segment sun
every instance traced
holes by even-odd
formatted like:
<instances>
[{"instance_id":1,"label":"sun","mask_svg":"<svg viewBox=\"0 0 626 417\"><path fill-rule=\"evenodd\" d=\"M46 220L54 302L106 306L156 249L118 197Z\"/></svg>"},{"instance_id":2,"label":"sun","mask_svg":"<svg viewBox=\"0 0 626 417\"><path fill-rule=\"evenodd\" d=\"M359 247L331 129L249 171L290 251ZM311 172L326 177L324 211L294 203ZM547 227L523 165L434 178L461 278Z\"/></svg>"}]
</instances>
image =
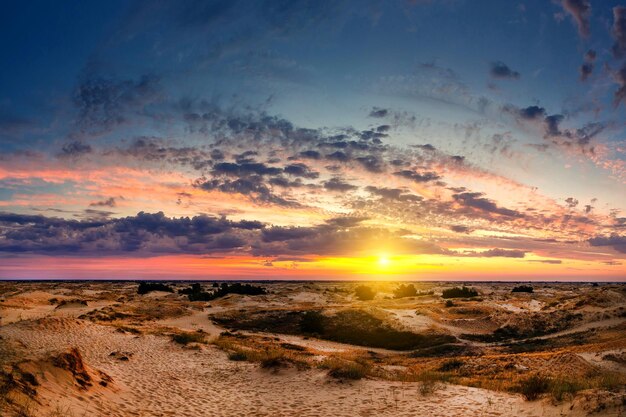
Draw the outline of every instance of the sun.
<instances>
[{"instance_id":1,"label":"sun","mask_svg":"<svg viewBox=\"0 0 626 417\"><path fill-rule=\"evenodd\" d=\"M378 265L381 267L388 267L390 264L390 258L386 255L380 255L378 258Z\"/></svg>"}]
</instances>

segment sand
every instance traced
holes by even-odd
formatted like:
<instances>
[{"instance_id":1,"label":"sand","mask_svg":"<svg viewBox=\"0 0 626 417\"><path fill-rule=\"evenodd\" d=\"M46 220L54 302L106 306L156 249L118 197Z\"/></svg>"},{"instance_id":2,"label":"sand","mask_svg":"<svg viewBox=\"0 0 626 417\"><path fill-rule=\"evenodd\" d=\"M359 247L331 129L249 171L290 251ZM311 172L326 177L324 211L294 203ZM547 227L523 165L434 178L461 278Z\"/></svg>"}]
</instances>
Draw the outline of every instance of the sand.
<instances>
[{"instance_id":1,"label":"sand","mask_svg":"<svg viewBox=\"0 0 626 417\"><path fill-rule=\"evenodd\" d=\"M13 353L0 358L0 364L5 371L13 366L32 373L39 382L32 400L33 416L52 416L57 409L67 416L399 416L614 416L623 415L623 406L592 405L599 395L589 392L558 404L546 398L528 402L519 394L437 382L435 391L422 396L422 383L396 381L370 377L355 381L342 381L331 378L326 370L314 368L303 370L291 366L267 370L254 363L229 360L226 352L211 344L225 330L210 319L210 315L236 311L241 314L266 308L339 308L341 296L314 290L294 291L292 287L278 288L272 296L231 296L209 303L190 303L177 294L157 292L137 297L132 285L110 288L102 284L86 291L64 288L51 289L42 284L41 290L4 292L1 308L0 350ZM377 300L357 305L387 316L398 328L419 331L437 330L459 335L486 318L455 319L429 299L409 301ZM626 373L625 365L602 359L605 354L623 354L625 345L618 339L595 351L572 351L555 356L529 355L514 366L526 370L540 362L545 369L559 368L584 369L588 367ZM322 361L327 354L363 355L374 352L382 358L398 356L396 351L361 347L301 336L263 332L242 332L251 336L304 347L312 351L314 359ZM85 313L107 307L122 309L151 307L158 311L160 305L180 305L185 313L158 319L124 319L114 322L95 322L85 318ZM51 358L77 347L93 382L91 386L81 387L69 371L56 367ZM616 331L626 320L614 316L601 320L583 321L570 328L544 337L556 337L583 331ZM168 335L179 331L202 332L208 343L183 346L173 342ZM535 311L545 302L503 300L492 310L516 314L508 304ZM391 372L407 369L403 363L382 366ZM478 357L475 369L489 366L489 357ZM69 301L62 305L49 303L51 298ZM625 397L611 396L607 404ZM475 346L484 347L492 344L475 342ZM15 409L5 405L7 416ZM422 303L422 309L415 309L415 303ZM118 296L126 301L114 302ZM496 315L493 320L507 319Z\"/></svg>"}]
</instances>

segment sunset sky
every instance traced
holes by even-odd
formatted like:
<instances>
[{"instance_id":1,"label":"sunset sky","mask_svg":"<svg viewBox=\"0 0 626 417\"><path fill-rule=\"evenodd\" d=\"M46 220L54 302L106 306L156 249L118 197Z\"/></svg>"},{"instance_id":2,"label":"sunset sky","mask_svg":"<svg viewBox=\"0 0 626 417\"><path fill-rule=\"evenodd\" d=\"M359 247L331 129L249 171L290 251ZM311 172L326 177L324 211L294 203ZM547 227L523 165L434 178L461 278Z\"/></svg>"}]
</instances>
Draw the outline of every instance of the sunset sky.
<instances>
[{"instance_id":1,"label":"sunset sky","mask_svg":"<svg viewBox=\"0 0 626 417\"><path fill-rule=\"evenodd\" d=\"M471 1L467 0L327 1L323 0L113 1L99 2L5 1L0 24L0 198L0 278L227 279L588 280L626 280L626 4L622 1Z\"/></svg>"}]
</instances>

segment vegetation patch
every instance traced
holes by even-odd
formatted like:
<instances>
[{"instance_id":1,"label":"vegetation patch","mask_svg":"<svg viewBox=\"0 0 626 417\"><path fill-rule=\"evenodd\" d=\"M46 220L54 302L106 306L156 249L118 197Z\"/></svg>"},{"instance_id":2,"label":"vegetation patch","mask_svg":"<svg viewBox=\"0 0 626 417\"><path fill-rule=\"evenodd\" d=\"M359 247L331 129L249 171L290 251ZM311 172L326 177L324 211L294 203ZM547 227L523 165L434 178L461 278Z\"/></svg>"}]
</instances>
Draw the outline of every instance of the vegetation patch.
<instances>
[{"instance_id":1,"label":"vegetation patch","mask_svg":"<svg viewBox=\"0 0 626 417\"><path fill-rule=\"evenodd\" d=\"M466 345L461 344L447 343L423 348L414 351L409 354L410 357L417 358L441 357L452 356L468 356L472 354Z\"/></svg>"},{"instance_id":2,"label":"vegetation patch","mask_svg":"<svg viewBox=\"0 0 626 417\"><path fill-rule=\"evenodd\" d=\"M249 284L234 283L232 284L223 283L217 287L215 282L212 291L204 291L200 283L195 283L189 288L179 290L179 293L187 295L190 301L211 301L225 296L229 294L254 295L263 295L268 293L263 287L254 286Z\"/></svg>"},{"instance_id":3,"label":"vegetation patch","mask_svg":"<svg viewBox=\"0 0 626 417\"><path fill-rule=\"evenodd\" d=\"M324 369L328 369L328 375L333 378L340 380L359 380L367 376L369 367L365 361L353 361L336 358L329 358L319 366Z\"/></svg>"},{"instance_id":4,"label":"vegetation patch","mask_svg":"<svg viewBox=\"0 0 626 417\"><path fill-rule=\"evenodd\" d=\"M141 282L138 287L137 293L141 295L148 294L149 292L158 291L172 293L174 292L173 288L165 284L159 283Z\"/></svg>"},{"instance_id":5,"label":"vegetation patch","mask_svg":"<svg viewBox=\"0 0 626 417\"><path fill-rule=\"evenodd\" d=\"M412 284L410 284L406 285L402 284L400 286L395 289L394 289L393 293L395 299L407 297L412 297L416 296L417 292L416 287Z\"/></svg>"},{"instance_id":6,"label":"vegetation patch","mask_svg":"<svg viewBox=\"0 0 626 417\"><path fill-rule=\"evenodd\" d=\"M533 293L534 290L532 286L525 285L521 285L513 288L511 292L514 293Z\"/></svg>"},{"instance_id":7,"label":"vegetation patch","mask_svg":"<svg viewBox=\"0 0 626 417\"><path fill-rule=\"evenodd\" d=\"M451 298L469 298L478 296L478 292L474 289L470 287L463 286L461 287L456 287L448 289L443 290L442 294L442 298L448 299Z\"/></svg>"},{"instance_id":8,"label":"vegetation patch","mask_svg":"<svg viewBox=\"0 0 626 417\"><path fill-rule=\"evenodd\" d=\"M172 340L174 342L185 346L192 343L205 343L205 333L199 331L197 332L184 332L175 334L171 336Z\"/></svg>"},{"instance_id":9,"label":"vegetation patch","mask_svg":"<svg viewBox=\"0 0 626 417\"><path fill-rule=\"evenodd\" d=\"M550 380L546 376L535 374L521 380L516 388L516 391L522 394L526 400L533 401L539 398L543 394L548 393L550 386Z\"/></svg>"},{"instance_id":10,"label":"vegetation patch","mask_svg":"<svg viewBox=\"0 0 626 417\"><path fill-rule=\"evenodd\" d=\"M212 317L216 322L231 329L272 332L278 333L315 336L322 339L363 346L396 350L414 350L456 342L456 338L450 335L432 334L420 334L407 331L396 330L384 321L361 310L344 310L330 316L324 315L317 311L266 311L244 317L240 316Z\"/></svg>"},{"instance_id":11,"label":"vegetation patch","mask_svg":"<svg viewBox=\"0 0 626 417\"><path fill-rule=\"evenodd\" d=\"M376 293L377 292L370 287L365 285L360 285L355 288L355 294L356 298L362 301L366 301L374 299Z\"/></svg>"}]
</instances>

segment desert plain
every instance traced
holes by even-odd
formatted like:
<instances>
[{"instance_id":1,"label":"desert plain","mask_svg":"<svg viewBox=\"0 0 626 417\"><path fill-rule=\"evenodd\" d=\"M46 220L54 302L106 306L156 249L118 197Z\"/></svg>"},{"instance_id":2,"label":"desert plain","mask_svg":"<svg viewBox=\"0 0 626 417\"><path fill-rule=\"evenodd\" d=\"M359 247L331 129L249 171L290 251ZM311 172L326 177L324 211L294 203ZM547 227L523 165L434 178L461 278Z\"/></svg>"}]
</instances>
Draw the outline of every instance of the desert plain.
<instances>
[{"instance_id":1,"label":"desert plain","mask_svg":"<svg viewBox=\"0 0 626 417\"><path fill-rule=\"evenodd\" d=\"M246 284L215 282L165 282L142 284L132 281L6 281L0 283L0 416L8 416L539 416L626 416L626 285L615 283L463 283L421 282L258 282Z\"/></svg>"}]
</instances>

